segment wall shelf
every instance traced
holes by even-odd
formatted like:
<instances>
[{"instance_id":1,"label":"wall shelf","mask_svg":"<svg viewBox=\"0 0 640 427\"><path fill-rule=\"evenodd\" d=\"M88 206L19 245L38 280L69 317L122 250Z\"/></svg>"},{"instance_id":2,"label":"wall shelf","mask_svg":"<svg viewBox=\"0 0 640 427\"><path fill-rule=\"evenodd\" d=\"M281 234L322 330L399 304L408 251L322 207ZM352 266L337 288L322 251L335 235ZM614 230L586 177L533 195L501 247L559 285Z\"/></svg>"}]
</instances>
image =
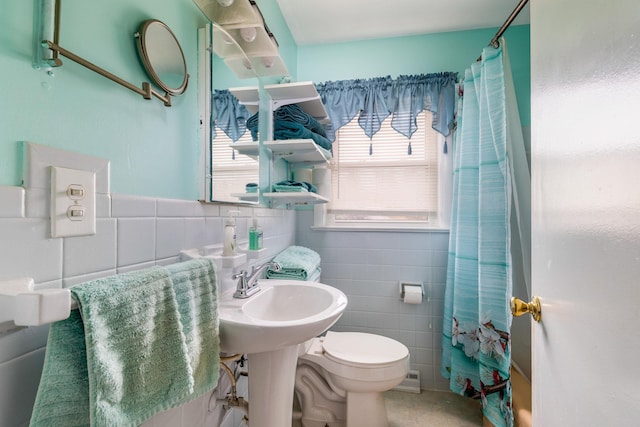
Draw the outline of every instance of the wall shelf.
<instances>
[{"instance_id":1,"label":"wall shelf","mask_svg":"<svg viewBox=\"0 0 640 427\"><path fill-rule=\"evenodd\" d=\"M264 193L263 196L272 201L274 205L279 205L296 206L320 204L329 202L329 200L315 193L309 192L273 192L269 193Z\"/></svg>"},{"instance_id":2,"label":"wall shelf","mask_svg":"<svg viewBox=\"0 0 640 427\"><path fill-rule=\"evenodd\" d=\"M257 193L231 193L230 196L235 197L243 201L250 202L258 202L259 200L259 193L255 192Z\"/></svg>"},{"instance_id":3,"label":"wall shelf","mask_svg":"<svg viewBox=\"0 0 640 427\"><path fill-rule=\"evenodd\" d=\"M289 140L278 140L264 141L264 145L272 151L274 158L282 158L291 164L295 164L300 167L309 166L320 164L328 163L328 159L313 140L309 139L293 139Z\"/></svg>"},{"instance_id":4,"label":"wall shelf","mask_svg":"<svg viewBox=\"0 0 640 427\"><path fill-rule=\"evenodd\" d=\"M320 96L311 80L306 82L287 83L281 84L265 85L264 89L270 95L272 102L272 112L284 105L296 104L305 112L323 124L329 123L328 115ZM228 89L238 100L240 104L244 105L253 113L257 112L259 107L259 91L257 87L238 87Z\"/></svg>"},{"instance_id":5,"label":"wall shelf","mask_svg":"<svg viewBox=\"0 0 640 427\"><path fill-rule=\"evenodd\" d=\"M320 96L316 89L315 85L310 81L305 82L300 82L283 84L267 85L263 88L269 94L272 100L272 111L284 105L296 104L305 112L323 124L329 122L328 115Z\"/></svg>"},{"instance_id":6,"label":"wall shelf","mask_svg":"<svg viewBox=\"0 0 640 427\"><path fill-rule=\"evenodd\" d=\"M229 90L238 100L240 104L245 106L250 112L255 114L259 109L259 91L257 87L238 87L236 88L230 88Z\"/></svg>"}]
</instances>

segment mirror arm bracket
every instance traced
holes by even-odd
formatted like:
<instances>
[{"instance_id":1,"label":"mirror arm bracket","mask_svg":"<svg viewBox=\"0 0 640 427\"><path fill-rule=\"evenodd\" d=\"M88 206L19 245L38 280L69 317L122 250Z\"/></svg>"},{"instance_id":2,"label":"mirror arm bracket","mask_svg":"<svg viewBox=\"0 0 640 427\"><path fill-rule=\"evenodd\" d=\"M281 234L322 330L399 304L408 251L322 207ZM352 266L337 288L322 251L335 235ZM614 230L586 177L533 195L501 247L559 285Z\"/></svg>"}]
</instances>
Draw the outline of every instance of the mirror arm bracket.
<instances>
[{"instance_id":1,"label":"mirror arm bracket","mask_svg":"<svg viewBox=\"0 0 640 427\"><path fill-rule=\"evenodd\" d=\"M63 48L56 43L45 39L42 43L44 47L47 47L53 51L79 64L80 65L93 71L135 92L140 95L145 99L150 99L154 96L163 102L165 106L170 107L171 105L171 100L168 94L163 95L152 88L149 82L142 82L142 89L136 86L81 57ZM56 57L55 66L61 66L62 62Z\"/></svg>"}]
</instances>

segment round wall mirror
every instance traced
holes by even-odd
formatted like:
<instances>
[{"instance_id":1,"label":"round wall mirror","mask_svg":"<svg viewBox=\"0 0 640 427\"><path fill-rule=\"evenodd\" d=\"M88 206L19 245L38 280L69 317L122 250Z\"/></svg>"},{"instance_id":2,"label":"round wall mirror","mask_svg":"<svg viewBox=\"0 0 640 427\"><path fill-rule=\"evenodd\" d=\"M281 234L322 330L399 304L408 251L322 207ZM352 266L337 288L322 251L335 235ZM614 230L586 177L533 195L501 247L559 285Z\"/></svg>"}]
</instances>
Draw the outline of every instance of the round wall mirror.
<instances>
[{"instance_id":1,"label":"round wall mirror","mask_svg":"<svg viewBox=\"0 0 640 427\"><path fill-rule=\"evenodd\" d=\"M158 20L147 20L142 23L139 30L136 34L138 52L145 69L149 76L158 86L171 95L180 95L184 93L187 87L189 77L183 52L177 38L167 25Z\"/></svg>"}]
</instances>

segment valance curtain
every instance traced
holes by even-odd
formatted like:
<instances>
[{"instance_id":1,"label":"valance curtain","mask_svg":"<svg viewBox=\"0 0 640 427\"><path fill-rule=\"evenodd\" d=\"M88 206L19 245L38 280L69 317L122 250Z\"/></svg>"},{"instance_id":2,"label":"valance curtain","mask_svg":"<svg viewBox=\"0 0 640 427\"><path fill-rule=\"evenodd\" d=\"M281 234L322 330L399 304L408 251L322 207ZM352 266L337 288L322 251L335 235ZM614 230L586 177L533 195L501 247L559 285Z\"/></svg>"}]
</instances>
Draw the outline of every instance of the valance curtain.
<instances>
[{"instance_id":1,"label":"valance curtain","mask_svg":"<svg viewBox=\"0 0 640 427\"><path fill-rule=\"evenodd\" d=\"M449 72L416 75L403 75L395 79L388 77L335 81L330 81L315 85L325 106L331 123L327 128L327 138L333 142L338 129L351 121L357 115L359 124L370 139L381 129L381 123L392 114L392 128L409 139L417 129L416 117L423 110L429 110L433 115L432 128L447 137L453 127L455 103L455 86L458 80L457 73ZM212 96L212 137L215 137L215 126L219 127L225 134L235 142L246 132L246 120L252 115L228 90L215 90Z\"/></svg>"},{"instance_id":2,"label":"valance curtain","mask_svg":"<svg viewBox=\"0 0 640 427\"><path fill-rule=\"evenodd\" d=\"M403 75L395 79L388 77L335 81L330 81L316 85L329 116L332 125L327 131L327 136L331 141L335 141L335 132L340 128L358 116L358 123L370 139L381 129L381 123L392 114L392 127L407 138L411 137L417 128L416 117L423 110L430 110L433 114L432 128L445 136L449 135L453 126L455 103L455 86L458 80L457 73L451 72L415 75Z\"/></svg>"},{"instance_id":3,"label":"valance curtain","mask_svg":"<svg viewBox=\"0 0 640 427\"><path fill-rule=\"evenodd\" d=\"M211 134L212 140L216 135L216 125L234 142L240 139L244 134L246 130L246 121L252 115L244 105L240 104L237 98L227 90L216 90L212 93L211 106Z\"/></svg>"}]
</instances>

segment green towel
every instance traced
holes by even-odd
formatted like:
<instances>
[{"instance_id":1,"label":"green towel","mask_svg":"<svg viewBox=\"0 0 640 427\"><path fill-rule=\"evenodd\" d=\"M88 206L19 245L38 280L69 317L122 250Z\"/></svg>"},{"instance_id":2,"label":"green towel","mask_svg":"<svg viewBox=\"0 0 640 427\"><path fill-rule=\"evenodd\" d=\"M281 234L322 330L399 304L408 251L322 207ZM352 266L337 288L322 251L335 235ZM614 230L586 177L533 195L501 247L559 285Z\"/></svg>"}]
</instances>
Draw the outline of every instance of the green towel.
<instances>
[{"instance_id":1,"label":"green towel","mask_svg":"<svg viewBox=\"0 0 640 427\"><path fill-rule=\"evenodd\" d=\"M211 357L218 358L217 317L215 294L215 279L211 264L189 263L169 267L158 267L88 282L70 289L81 309L72 311L70 318L51 326L42 376L31 421L31 426L61 427L80 426L137 426L153 415L197 397L217 382L217 364L207 368ZM204 295L211 290L211 296ZM212 324L205 323L212 318Z\"/></svg>"},{"instance_id":2,"label":"green towel","mask_svg":"<svg viewBox=\"0 0 640 427\"><path fill-rule=\"evenodd\" d=\"M175 292L183 331L185 338L190 364L193 370L194 382L194 392L186 398L185 402L199 397L217 386L220 368L219 326L217 307L216 280L213 261L209 259L195 259L186 262L170 265L166 267L170 274Z\"/></svg>"},{"instance_id":3,"label":"green towel","mask_svg":"<svg viewBox=\"0 0 640 427\"><path fill-rule=\"evenodd\" d=\"M321 259L318 253L308 248L300 246L291 246L286 249L274 257L273 261L279 263L283 269L279 272L268 269L265 277L271 279L280 279L305 280L319 269Z\"/></svg>"}]
</instances>

